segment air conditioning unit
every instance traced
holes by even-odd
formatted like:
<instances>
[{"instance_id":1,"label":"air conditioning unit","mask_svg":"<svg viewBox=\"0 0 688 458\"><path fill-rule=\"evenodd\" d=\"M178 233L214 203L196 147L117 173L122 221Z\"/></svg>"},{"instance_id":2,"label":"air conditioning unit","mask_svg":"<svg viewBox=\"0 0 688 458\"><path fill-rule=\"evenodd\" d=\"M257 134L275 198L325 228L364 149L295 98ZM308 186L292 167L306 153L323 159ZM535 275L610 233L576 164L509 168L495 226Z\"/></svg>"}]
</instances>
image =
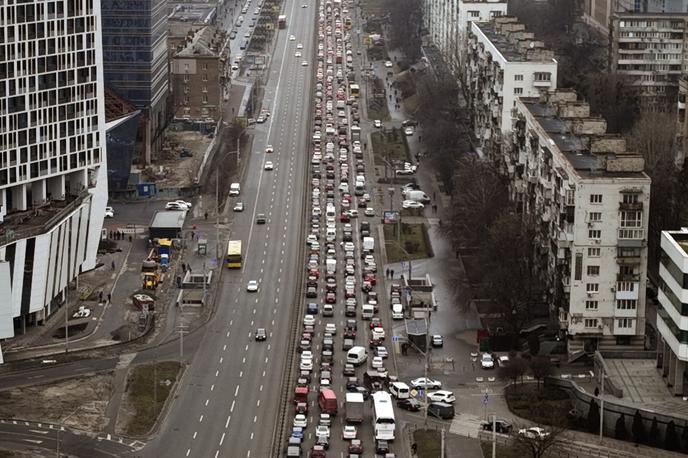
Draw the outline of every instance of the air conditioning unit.
<instances>
[{"instance_id":1,"label":"air conditioning unit","mask_svg":"<svg viewBox=\"0 0 688 458\"><path fill-rule=\"evenodd\" d=\"M593 222L591 221L590 220L587 224L589 228L592 228L593 226Z\"/></svg>"},{"instance_id":2,"label":"air conditioning unit","mask_svg":"<svg viewBox=\"0 0 688 458\"><path fill-rule=\"evenodd\" d=\"M614 287L612 287L610 288L612 293L615 293L616 292L616 288Z\"/></svg>"},{"instance_id":3,"label":"air conditioning unit","mask_svg":"<svg viewBox=\"0 0 688 458\"><path fill-rule=\"evenodd\" d=\"M590 298L594 297L594 293L593 292L589 292L588 291L587 296Z\"/></svg>"}]
</instances>

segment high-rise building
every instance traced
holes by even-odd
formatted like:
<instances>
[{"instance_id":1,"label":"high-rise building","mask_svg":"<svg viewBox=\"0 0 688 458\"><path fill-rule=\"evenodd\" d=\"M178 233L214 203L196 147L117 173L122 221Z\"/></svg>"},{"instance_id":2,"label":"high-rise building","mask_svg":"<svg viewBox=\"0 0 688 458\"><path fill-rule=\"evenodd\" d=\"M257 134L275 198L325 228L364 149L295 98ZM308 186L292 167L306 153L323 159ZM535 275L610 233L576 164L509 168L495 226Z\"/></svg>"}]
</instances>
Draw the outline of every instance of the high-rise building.
<instances>
[{"instance_id":1,"label":"high-rise building","mask_svg":"<svg viewBox=\"0 0 688 458\"><path fill-rule=\"evenodd\" d=\"M590 107L571 90L560 90L540 97L517 97L513 113L513 130L502 150L509 183L510 196L522 213L531 215L537 223L536 251L541 280L553 315L558 315L561 329L567 336L569 356L612 348L643 349L645 329L645 287L647 276L647 238L651 179L644 173L644 160L639 154L627 151L625 139L619 135L607 134L605 119L590 115Z\"/></svg>"},{"instance_id":2,"label":"high-rise building","mask_svg":"<svg viewBox=\"0 0 688 458\"><path fill-rule=\"evenodd\" d=\"M661 252L659 272L660 280L658 294L657 328L659 332L657 365L674 395L688 396L688 385L685 381L688 358L688 227L675 231L662 231L661 238Z\"/></svg>"},{"instance_id":3,"label":"high-rise building","mask_svg":"<svg viewBox=\"0 0 688 458\"><path fill-rule=\"evenodd\" d=\"M103 76L99 0L51 0L51 1L0 2L0 182L0 298L0 339L11 338L27 326L43 322L65 302L67 286L80 271L94 269L107 197Z\"/></svg>"},{"instance_id":4,"label":"high-rise building","mask_svg":"<svg viewBox=\"0 0 688 458\"><path fill-rule=\"evenodd\" d=\"M141 111L144 126L140 134L141 159L148 164L162 148L164 130L167 120L167 101L169 93L167 37L168 32L167 23L167 0L102 0L102 10L104 72L106 85Z\"/></svg>"}]
</instances>

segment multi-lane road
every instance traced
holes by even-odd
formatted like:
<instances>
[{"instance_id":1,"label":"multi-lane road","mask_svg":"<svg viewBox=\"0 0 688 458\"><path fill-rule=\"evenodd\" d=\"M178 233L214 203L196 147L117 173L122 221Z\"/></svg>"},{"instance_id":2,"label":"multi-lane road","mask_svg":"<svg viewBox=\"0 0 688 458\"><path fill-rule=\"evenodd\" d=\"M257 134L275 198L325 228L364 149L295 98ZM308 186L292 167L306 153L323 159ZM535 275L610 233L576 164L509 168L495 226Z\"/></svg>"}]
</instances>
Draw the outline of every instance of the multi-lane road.
<instances>
[{"instance_id":1,"label":"multi-lane road","mask_svg":"<svg viewBox=\"0 0 688 458\"><path fill-rule=\"evenodd\" d=\"M235 214L230 238L243 240L244 262L242 270L225 270L222 275L221 292L217 301L217 314L203 332L202 339L177 391L177 398L154 440L144 450L147 456L206 456L261 457L270 456L270 448L281 391L280 381L287 354L284 350L290 332L290 317L295 308L294 299L297 288L299 253L303 243L302 231L306 165L308 101L311 90L311 67L301 65L308 57L296 58L288 35L292 33L303 46L303 56L313 56L313 39L314 7L302 8L303 1L285 0L284 10L289 22L288 30L279 32L265 87L263 107L271 111L268 122L256 126L252 154L239 200L245 204L245 212ZM266 328L269 336L266 342L255 342L253 334L258 327ZM259 290L255 293L246 292L248 280L259 281ZM258 213L266 214L267 223L259 226L255 222ZM270 160L275 170L264 170L264 162ZM273 145L274 153L265 154L266 144ZM256 5L248 7L251 13Z\"/></svg>"}]
</instances>

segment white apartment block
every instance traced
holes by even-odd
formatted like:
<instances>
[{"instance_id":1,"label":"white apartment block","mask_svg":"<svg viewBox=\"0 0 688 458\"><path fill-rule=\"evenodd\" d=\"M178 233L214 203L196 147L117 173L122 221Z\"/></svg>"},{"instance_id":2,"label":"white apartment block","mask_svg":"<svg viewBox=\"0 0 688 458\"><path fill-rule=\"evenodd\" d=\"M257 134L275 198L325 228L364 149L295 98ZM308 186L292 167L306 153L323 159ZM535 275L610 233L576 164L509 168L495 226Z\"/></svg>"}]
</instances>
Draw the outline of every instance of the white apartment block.
<instances>
[{"instance_id":1,"label":"white apartment block","mask_svg":"<svg viewBox=\"0 0 688 458\"><path fill-rule=\"evenodd\" d=\"M684 396L688 395L688 383L683 383L686 376L686 363L688 359L688 227L677 231L662 231L661 238L661 254L659 270L660 282L658 292L657 328L659 332L657 365L671 390L674 395Z\"/></svg>"},{"instance_id":2,"label":"white apartment block","mask_svg":"<svg viewBox=\"0 0 688 458\"><path fill-rule=\"evenodd\" d=\"M637 154L626 151L626 143L623 137L606 133L606 123L603 118L591 116L588 103L577 100L576 92L560 90L540 97L517 98L514 110L513 130L502 150L509 180L510 196L525 214L533 215L538 226L537 249L541 279L545 287L551 314L558 317L561 330L567 335L569 356L612 348L643 349L645 328L645 288L647 273L647 235L651 180L644 172L644 160Z\"/></svg>"},{"instance_id":3,"label":"white apartment block","mask_svg":"<svg viewBox=\"0 0 688 458\"><path fill-rule=\"evenodd\" d=\"M501 16L489 22L481 23L472 22L467 44L466 62L463 66L463 86L472 118L474 133L480 142L481 154L494 158L500 150L503 136L511 130L512 122L512 110L518 97L532 97L554 90L557 84L557 62L554 58L554 53L545 47L543 42L536 40L534 33L526 31L525 26L519 23L515 17Z\"/></svg>"},{"instance_id":4,"label":"white apartment block","mask_svg":"<svg viewBox=\"0 0 688 458\"><path fill-rule=\"evenodd\" d=\"M675 107L679 78L688 72L688 13L617 13L613 16L611 24L611 46L609 58L612 71L621 74L639 90L643 107L651 110L668 111Z\"/></svg>"},{"instance_id":5,"label":"white apartment block","mask_svg":"<svg viewBox=\"0 0 688 458\"><path fill-rule=\"evenodd\" d=\"M450 1L436 0L426 0L424 4L424 14L425 26L432 38L434 44L438 47L449 67L457 74L461 71L462 54L465 49L465 41L471 22L487 22L498 16L506 15L507 9L507 0L454 0Z\"/></svg>"},{"instance_id":6,"label":"white apartment block","mask_svg":"<svg viewBox=\"0 0 688 458\"><path fill-rule=\"evenodd\" d=\"M103 76L99 0L50 0L50 1L0 2L0 161L0 298L0 339L12 338L27 326L42 323L64 302L67 285L80 271L94 268L107 197Z\"/></svg>"}]
</instances>

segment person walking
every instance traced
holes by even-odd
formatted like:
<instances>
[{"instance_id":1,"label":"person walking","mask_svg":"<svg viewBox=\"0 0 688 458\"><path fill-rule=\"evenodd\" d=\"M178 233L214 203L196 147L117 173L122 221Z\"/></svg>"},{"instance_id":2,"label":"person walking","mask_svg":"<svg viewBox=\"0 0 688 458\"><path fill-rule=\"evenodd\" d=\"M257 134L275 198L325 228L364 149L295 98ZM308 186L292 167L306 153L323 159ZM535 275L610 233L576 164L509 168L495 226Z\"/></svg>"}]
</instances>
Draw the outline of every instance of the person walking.
<instances>
[{"instance_id":1,"label":"person walking","mask_svg":"<svg viewBox=\"0 0 688 458\"><path fill-rule=\"evenodd\" d=\"M393 280L395 272L393 269L392 269L390 272L391 277Z\"/></svg>"},{"instance_id":2,"label":"person walking","mask_svg":"<svg viewBox=\"0 0 688 458\"><path fill-rule=\"evenodd\" d=\"M108 293L107 296L107 303L109 304L111 301L111 293Z\"/></svg>"},{"instance_id":3,"label":"person walking","mask_svg":"<svg viewBox=\"0 0 688 458\"><path fill-rule=\"evenodd\" d=\"M186 264L182 262L181 266L184 274L185 273L186 273L187 268Z\"/></svg>"},{"instance_id":4,"label":"person walking","mask_svg":"<svg viewBox=\"0 0 688 458\"><path fill-rule=\"evenodd\" d=\"M111 262L111 268L113 272L115 269L115 262L113 259Z\"/></svg>"},{"instance_id":5,"label":"person walking","mask_svg":"<svg viewBox=\"0 0 688 458\"><path fill-rule=\"evenodd\" d=\"M205 211L204 216L204 217L207 222L208 216L208 211Z\"/></svg>"},{"instance_id":6,"label":"person walking","mask_svg":"<svg viewBox=\"0 0 688 458\"><path fill-rule=\"evenodd\" d=\"M102 289L99 293L99 303L102 303L103 301L103 293Z\"/></svg>"}]
</instances>

